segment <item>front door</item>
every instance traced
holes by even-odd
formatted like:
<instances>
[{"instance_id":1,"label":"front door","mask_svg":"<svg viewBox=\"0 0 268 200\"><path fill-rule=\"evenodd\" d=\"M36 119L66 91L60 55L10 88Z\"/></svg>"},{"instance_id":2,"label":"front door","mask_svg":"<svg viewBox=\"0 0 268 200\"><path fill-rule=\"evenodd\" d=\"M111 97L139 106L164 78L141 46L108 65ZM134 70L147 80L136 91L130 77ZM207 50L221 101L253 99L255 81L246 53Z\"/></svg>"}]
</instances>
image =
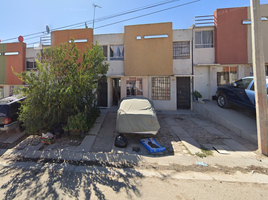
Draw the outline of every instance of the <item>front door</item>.
<instances>
[{"instance_id":1,"label":"front door","mask_svg":"<svg viewBox=\"0 0 268 200\"><path fill-rule=\"evenodd\" d=\"M191 104L190 83L190 77L177 77L177 109L189 109L191 108Z\"/></svg>"},{"instance_id":2,"label":"front door","mask_svg":"<svg viewBox=\"0 0 268 200\"><path fill-rule=\"evenodd\" d=\"M98 93L98 100L97 105L101 107L107 107L107 80L103 80L100 84L99 86Z\"/></svg>"}]
</instances>

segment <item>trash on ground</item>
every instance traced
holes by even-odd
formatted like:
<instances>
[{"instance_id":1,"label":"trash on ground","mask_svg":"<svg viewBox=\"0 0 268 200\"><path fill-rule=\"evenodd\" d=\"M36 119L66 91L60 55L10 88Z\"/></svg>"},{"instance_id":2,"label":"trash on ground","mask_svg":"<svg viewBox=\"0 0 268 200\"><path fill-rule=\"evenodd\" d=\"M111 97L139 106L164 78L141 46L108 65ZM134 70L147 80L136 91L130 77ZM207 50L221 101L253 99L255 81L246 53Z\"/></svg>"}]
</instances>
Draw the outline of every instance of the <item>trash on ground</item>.
<instances>
[{"instance_id":1,"label":"trash on ground","mask_svg":"<svg viewBox=\"0 0 268 200\"><path fill-rule=\"evenodd\" d=\"M224 147L220 145L214 145L213 147L218 153L223 154L229 155L230 153L224 149Z\"/></svg>"},{"instance_id":2,"label":"trash on ground","mask_svg":"<svg viewBox=\"0 0 268 200\"><path fill-rule=\"evenodd\" d=\"M205 104L203 103L205 103L202 98L198 98L198 102L201 103Z\"/></svg>"},{"instance_id":3,"label":"trash on ground","mask_svg":"<svg viewBox=\"0 0 268 200\"><path fill-rule=\"evenodd\" d=\"M166 151L166 148L161 146L161 145L158 144L154 138L148 138L144 139L141 139L140 141L145 148L151 153L161 152Z\"/></svg>"},{"instance_id":4,"label":"trash on ground","mask_svg":"<svg viewBox=\"0 0 268 200\"><path fill-rule=\"evenodd\" d=\"M133 147L132 149L133 153L139 153L140 151L140 147Z\"/></svg>"},{"instance_id":5,"label":"trash on ground","mask_svg":"<svg viewBox=\"0 0 268 200\"><path fill-rule=\"evenodd\" d=\"M51 134L53 133L47 132L49 133L44 134L46 133L42 133L41 142L47 144L52 144L56 139L55 135Z\"/></svg>"},{"instance_id":6,"label":"trash on ground","mask_svg":"<svg viewBox=\"0 0 268 200\"><path fill-rule=\"evenodd\" d=\"M122 148L128 147L127 146L127 141L124 135L122 134L118 134L120 135L116 136L114 145L117 147Z\"/></svg>"},{"instance_id":7,"label":"trash on ground","mask_svg":"<svg viewBox=\"0 0 268 200\"><path fill-rule=\"evenodd\" d=\"M197 161L197 165L208 167L208 163L206 163L201 161Z\"/></svg>"}]
</instances>

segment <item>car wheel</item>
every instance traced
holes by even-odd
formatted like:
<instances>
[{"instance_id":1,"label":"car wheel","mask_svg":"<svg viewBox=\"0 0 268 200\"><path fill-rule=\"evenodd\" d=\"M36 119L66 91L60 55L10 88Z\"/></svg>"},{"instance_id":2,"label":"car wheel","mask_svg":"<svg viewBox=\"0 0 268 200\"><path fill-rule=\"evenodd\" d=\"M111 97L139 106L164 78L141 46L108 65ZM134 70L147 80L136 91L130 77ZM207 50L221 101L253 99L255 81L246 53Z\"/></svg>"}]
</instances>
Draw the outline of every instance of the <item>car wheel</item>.
<instances>
[{"instance_id":1,"label":"car wheel","mask_svg":"<svg viewBox=\"0 0 268 200\"><path fill-rule=\"evenodd\" d=\"M226 108L230 107L229 102L227 100L226 96L223 94L219 94L218 98L217 99L217 104L220 105L218 106L222 108Z\"/></svg>"}]
</instances>

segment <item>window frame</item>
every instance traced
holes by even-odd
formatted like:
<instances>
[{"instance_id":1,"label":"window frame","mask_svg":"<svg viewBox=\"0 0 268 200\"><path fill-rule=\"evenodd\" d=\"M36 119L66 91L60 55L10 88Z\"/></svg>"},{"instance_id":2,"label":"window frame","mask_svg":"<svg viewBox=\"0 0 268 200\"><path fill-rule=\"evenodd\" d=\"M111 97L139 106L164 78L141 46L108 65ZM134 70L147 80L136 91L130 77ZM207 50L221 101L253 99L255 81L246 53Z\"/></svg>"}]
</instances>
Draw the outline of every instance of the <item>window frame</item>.
<instances>
[{"instance_id":1,"label":"window frame","mask_svg":"<svg viewBox=\"0 0 268 200\"><path fill-rule=\"evenodd\" d=\"M125 50L125 45L123 44L120 45L116 44L114 45L109 45L110 59L111 61L124 60ZM111 55L115 54L114 53L112 47L115 46L119 46L117 47L122 46L123 46L122 56L120 56L120 55L115 57ZM119 49L118 47L117 51L118 53L118 50L121 55L120 47Z\"/></svg>"},{"instance_id":2,"label":"window frame","mask_svg":"<svg viewBox=\"0 0 268 200\"><path fill-rule=\"evenodd\" d=\"M126 80L126 93L127 97L138 96L143 96L143 77L140 77L136 76L138 77L128 77ZM128 89L128 86L129 82L128 84L129 79L133 79L135 78L135 86L133 87L129 87ZM140 85L138 86L137 87L138 78L139 80L141 79ZM132 92L132 88L133 90L133 95ZM142 94L137 94L140 93ZM141 89L140 87L141 85ZM129 92L128 90L129 88Z\"/></svg>"},{"instance_id":3,"label":"window frame","mask_svg":"<svg viewBox=\"0 0 268 200\"><path fill-rule=\"evenodd\" d=\"M217 86L220 86L225 84L229 84L233 82L237 81L238 77L238 66L219 66L217 67L217 73L216 71L217 77ZM228 79L224 79L225 81L227 80L227 82L223 83L220 84L218 79L220 75L221 76L225 77L227 76L223 74L226 73L227 73L227 71L223 69L226 67L228 67L228 75ZM234 72L230 69L232 68L236 68L236 79L232 79L234 78L230 75L235 73L231 73ZM220 67L221 69L221 71L218 70ZM221 75L222 74L224 75Z\"/></svg>"},{"instance_id":4,"label":"window frame","mask_svg":"<svg viewBox=\"0 0 268 200\"><path fill-rule=\"evenodd\" d=\"M107 61L108 59L108 45L100 45L102 52L103 50L103 55L106 59ZM104 46L105 48L106 46L106 52L105 50Z\"/></svg>"},{"instance_id":5,"label":"window frame","mask_svg":"<svg viewBox=\"0 0 268 200\"><path fill-rule=\"evenodd\" d=\"M36 65L36 63L35 58L26 58L26 71L35 70L37 70ZM33 63L33 67L32 68L28 68L28 62L29 62ZM29 60L32 59L32 61Z\"/></svg>"},{"instance_id":6,"label":"window frame","mask_svg":"<svg viewBox=\"0 0 268 200\"><path fill-rule=\"evenodd\" d=\"M199 31L195 31L195 48L214 48L214 31L212 30L203 30ZM202 32L212 32L212 40L211 42L213 43L204 44L203 41L203 35L204 33ZM199 33L200 33L200 43L197 43L197 38L196 34Z\"/></svg>"},{"instance_id":7,"label":"window frame","mask_svg":"<svg viewBox=\"0 0 268 200\"><path fill-rule=\"evenodd\" d=\"M170 100L171 98L171 78L168 76L156 76L151 78L151 96L152 100Z\"/></svg>"},{"instance_id":8,"label":"window frame","mask_svg":"<svg viewBox=\"0 0 268 200\"><path fill-rule=\"evenodd\" d=\"M174 41L173 44L173 59L190 59L190 41ZM186 49L187 51L183 50Z\"/></svg>"}]
</instances>

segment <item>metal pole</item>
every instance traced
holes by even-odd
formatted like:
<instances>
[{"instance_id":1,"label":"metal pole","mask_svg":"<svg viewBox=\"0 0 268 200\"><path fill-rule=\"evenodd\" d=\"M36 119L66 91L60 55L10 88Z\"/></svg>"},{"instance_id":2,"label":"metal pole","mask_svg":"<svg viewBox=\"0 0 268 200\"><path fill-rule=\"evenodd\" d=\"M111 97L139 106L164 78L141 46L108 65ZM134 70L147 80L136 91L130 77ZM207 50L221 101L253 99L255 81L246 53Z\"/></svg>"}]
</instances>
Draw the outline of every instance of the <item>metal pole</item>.
<instances>
[{"instance_id":1,"label":"metal pole","mask_svg":"<svg viewBox=\"0 0 268 200\"><path fill-rule=\"evenodd\" d=\"M265 155L268 155L268 135L267 130L268 132L267 111L267 96L266 81L265 72L264 57L263 50L261 22L260 5L259 0L250 0L251 4L250 8L251 18L252 24L251 22L252 44L252 54L253 68L255 84L255 94L256 116L257 133L258 139L258 147L260 152Z\"/></svg>"},{"instance_id":2,"label":"metal pole","mask_svg":"<svg viewBox=\"0 0 268 200\"><path fill-rule=\"evenodd\" d=\"M94 6L94 10L93 19L93 30L94 32L94 27L95 15L95 11L96 7L102 8L100 6L96 5L93 3L92 5Z\"/></svg>"}]
</instances>

